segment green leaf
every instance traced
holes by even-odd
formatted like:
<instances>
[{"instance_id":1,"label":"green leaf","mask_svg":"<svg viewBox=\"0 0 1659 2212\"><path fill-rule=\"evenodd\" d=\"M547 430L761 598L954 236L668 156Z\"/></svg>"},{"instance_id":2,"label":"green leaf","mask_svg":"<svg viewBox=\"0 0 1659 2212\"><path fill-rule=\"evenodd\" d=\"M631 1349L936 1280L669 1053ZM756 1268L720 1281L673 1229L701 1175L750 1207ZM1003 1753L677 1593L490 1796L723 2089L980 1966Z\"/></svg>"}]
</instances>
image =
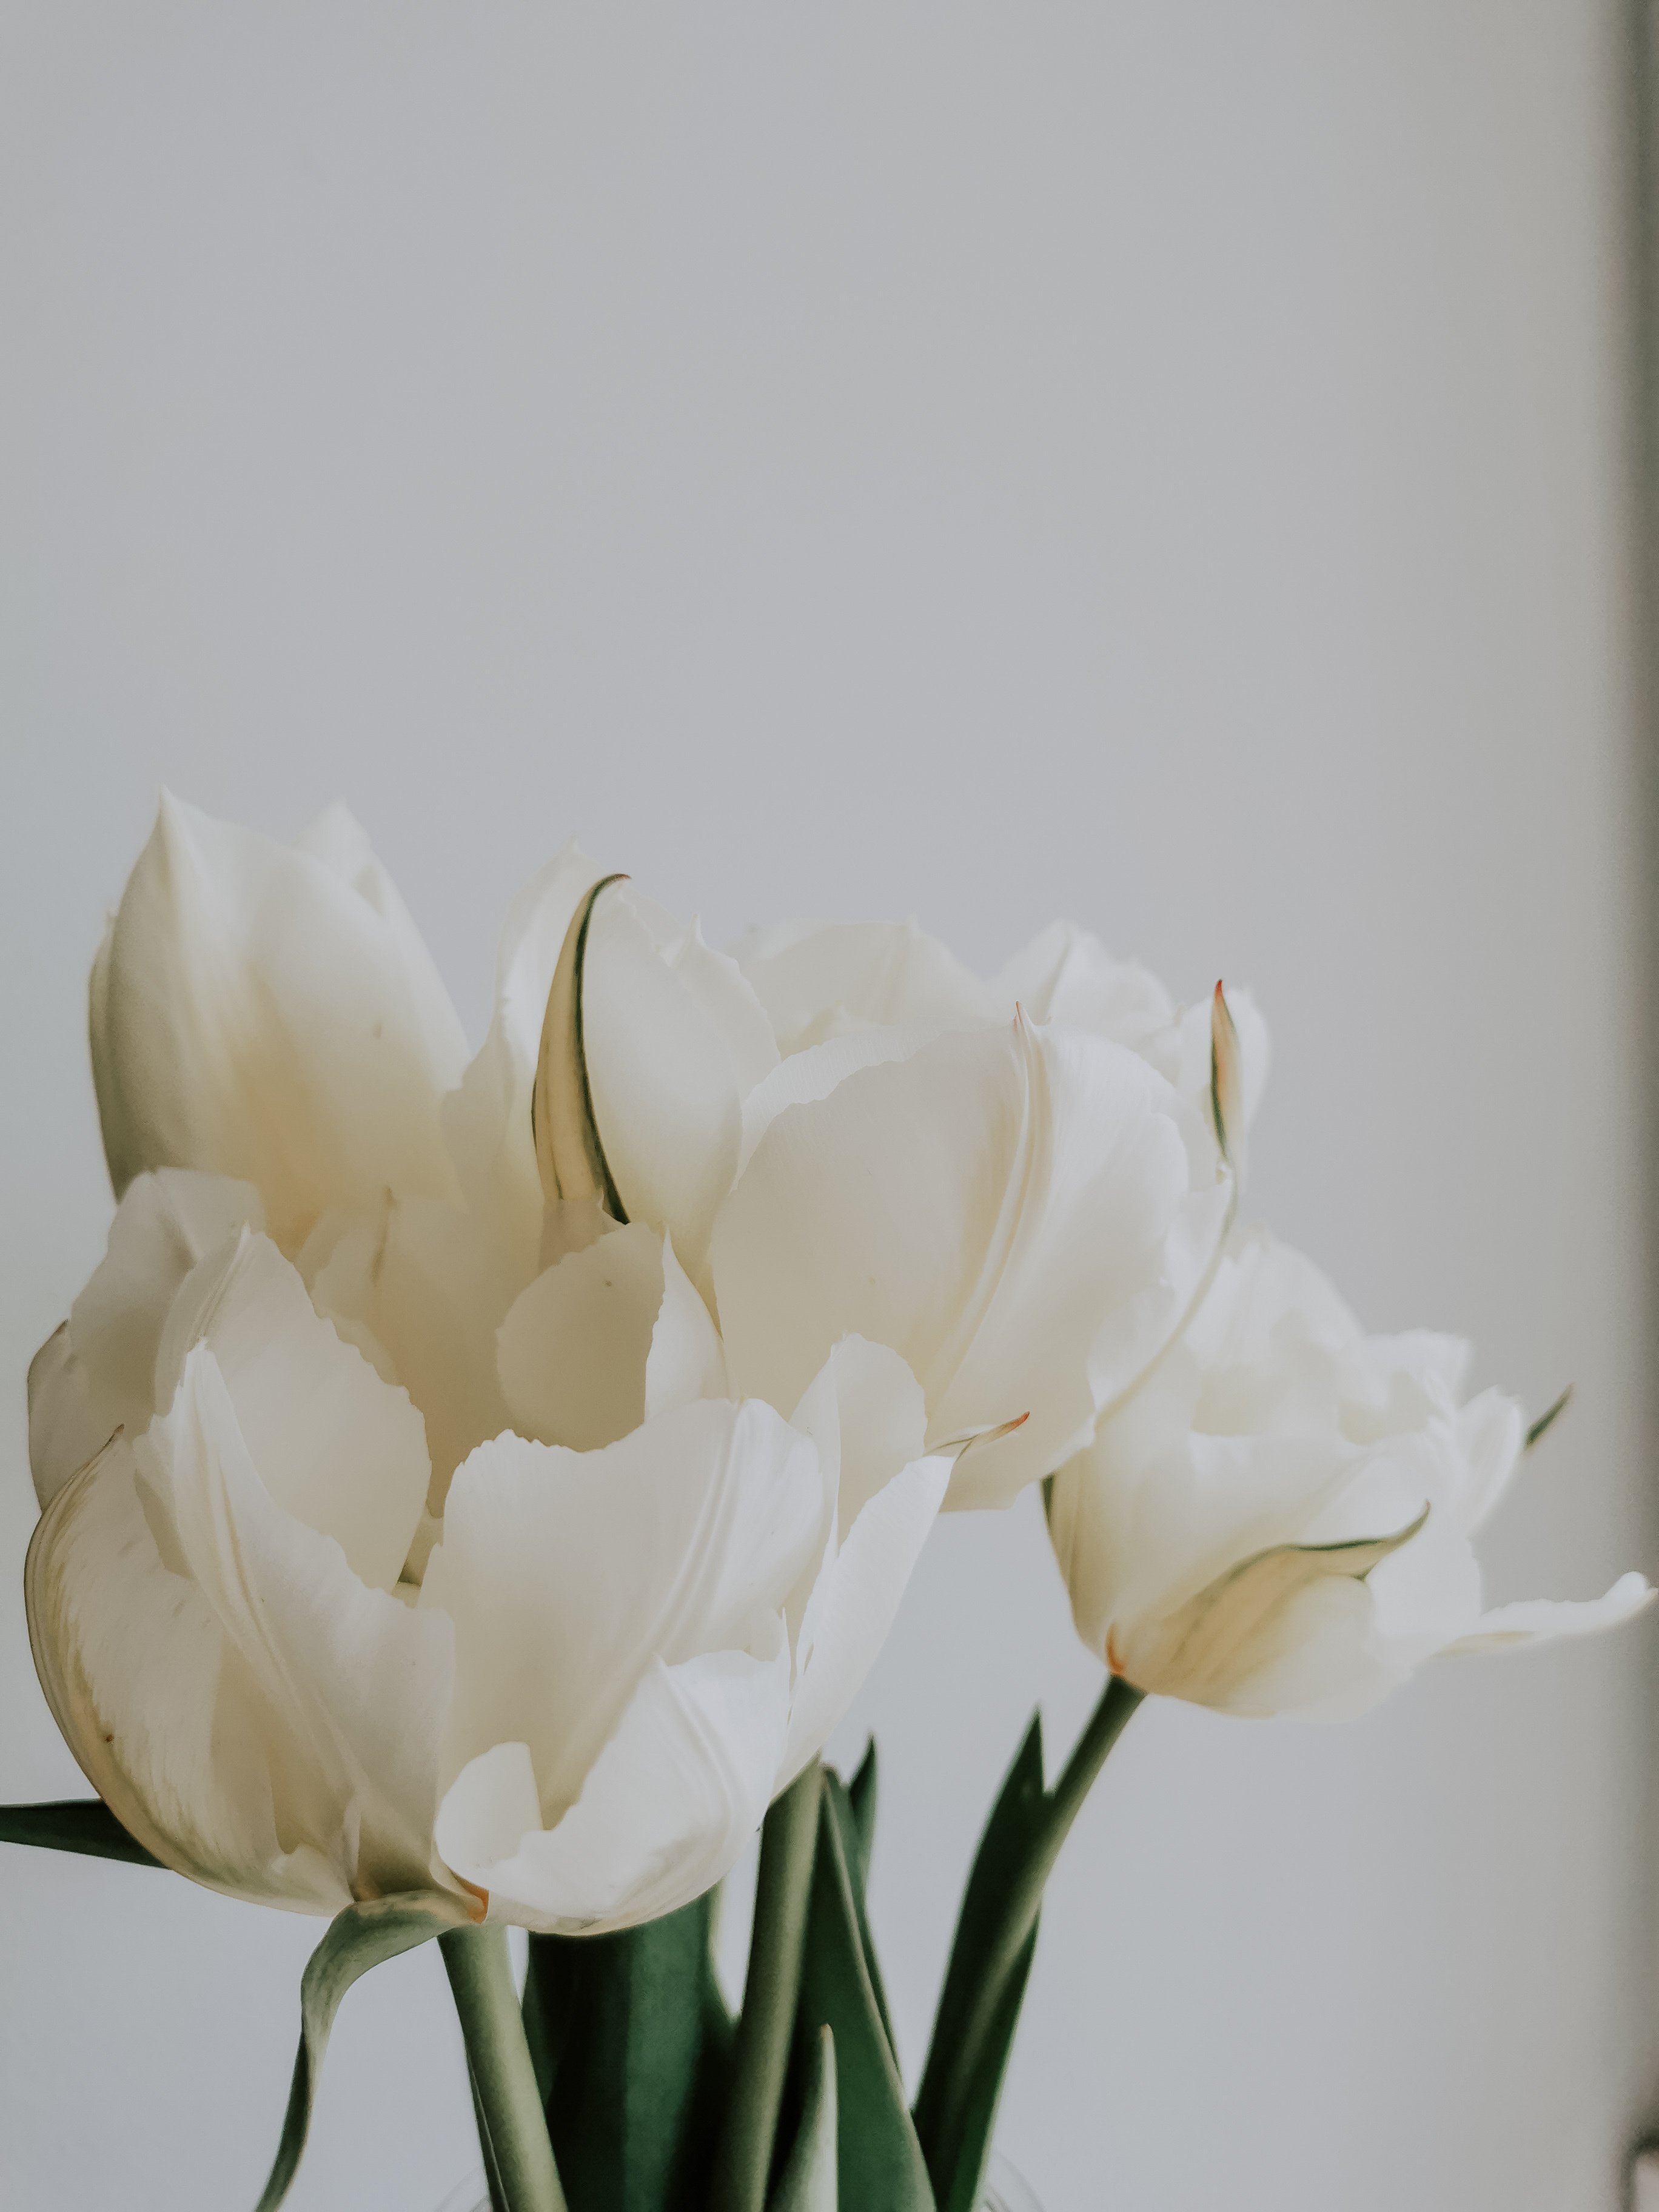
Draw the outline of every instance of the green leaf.
<instances>
[{"instance_id":1,"label":"green leaf","mask_svg":"<svg viewBox=\"0 0 1659 2212\"><path fill-rule=\"evenodd\" d=\"M804 2084L810 2081L823 2027L833 2030L836 2053L838 2203L842 2212L934 2212L934 2201L921 2151L905 2104L902 2085L868 1971L840 1820L827 1787L823 1798L803 1961L796 2032L797 2074Z\"/></svg>"},{"instance_id":2,"label":"green leaf","mask_svg":"<svg viewBox=\"0 0 1659 2212\"><path fill-rule=\"evenodd\" d=\"M307 2136L317 2081L336 2014L345 1993L365 1972L394 1956L468 1921L465 1911L433 1893L414 1893L354 1905L337 1914L305 1968L301 1988L301 2033L278 2151L256 2212L276 2212L293 2183Z\"/></svg>"},{"instance_id":3,"label":"green leaf","mask_svg":"<svg viewBox=\"0 0 1659 2212\"><path fill-rule=\"evenodd\" d=\"M859 1839L857 1880L860 1889L866 1888L878 1806L878 1777L877 1747L872 1736L864 1757L847 1788Z\"/></svg>"},{"instance_id":4,"label":"green leaf","mask_svg":"<svg viewBox=\"0 0 1659 2212\"><path fill-rule=\"evenodd\" d=\"M526 2031L544 2094L549 2128L571 2212L687 2212L704 2201L715 2130L723 2103L733 2030L714 1972L712 1952L713 1893L647 1926L591 1938L532 1936L525 1997Z\"/></svg>"},{"instance_id":5,"label":"green leaf","mask_svg":"<svg viewBox=\"0 0 1659 2212\"><path fill-rule=\"evenodd\" d=\"M1035 1944L1035 1932L996 1996L996 2031L976 2071L968 2106L978 2112L989 2094L989 2108L975 2165L975 2124L969 2125L963 2105L953 2117L946 2110L960 2040L978 1991L987 1955L994 1948L1006 1894L1024 1867L1049 1809L1044 1786L1041 1715L1036 1715L1009 1771L987 1824L965 1891L915 2110L915 2124L941 2207L951 2212L964 2201L970 2209L975 2200L995 2106Z\"/></svg>"},{"instance_id":6,"label":"green leaf","mask_svg":"<svg viewBox=\"0 0 1659 2212\"><path fill-rule=\"evenodd\" d=\"M1573 1386L1570 1383L1543 1414L1532 1422L1526 1431L1523 1449L1530 1450L1540 1441L1567 1408L1573 1396Z\"/></svg>"},{"instance_id":7,"label":"green leaf","mask_svg":"<svg viewBox=\"0 0 1659 2212\"><path fill-rule=\"evenodd\" d=\"M163 1863L130 1835L102 1800L92 1799L0 1807L0 1841L125 1861L155 1868Z\"/></svg>"},{"instance_id":8,"label":"green leaf","mask_svg":"<svg viewBox=\"0 0 1659 2212\"><path fill-rule=\"evenodd\" d=\"M887 2039L896 2060L896 2046L890 2010L868 1920L865 1892L868 1856L862 1830L848 1789L832 1770L824 1770L825 1796L836 1819L848 1868L857 1927L873 1996ZM866 1793L869 1808L873 1819L873 1791Z\"/></svg>"},{"instance_id":9,"label":"green leaf","mask_svg":"<svg viewBox=\"0 0 1659 2212\"><path fill-rule=\"evenodd\" d=\"M804 2104L789 2157L770 2203L769 2212L837 2212L837 2100L834 2035L827 2025L820 2032L814 2052Z\"/></svg>"},{"instance_id":10,"label":"green leaf","mask_svg":"<svg viewBox=\"0 0 1659 2212\"><path fill-rule=\"evenodd\" d=\"M1035 1926L1002 1990L986 2045L974 2072L961 2121L954 2132L949 2156L949 2179L940 2197L940 2212L978 2212L1001 2093L1037 1940Z\"/></svg>"}]
</instances>

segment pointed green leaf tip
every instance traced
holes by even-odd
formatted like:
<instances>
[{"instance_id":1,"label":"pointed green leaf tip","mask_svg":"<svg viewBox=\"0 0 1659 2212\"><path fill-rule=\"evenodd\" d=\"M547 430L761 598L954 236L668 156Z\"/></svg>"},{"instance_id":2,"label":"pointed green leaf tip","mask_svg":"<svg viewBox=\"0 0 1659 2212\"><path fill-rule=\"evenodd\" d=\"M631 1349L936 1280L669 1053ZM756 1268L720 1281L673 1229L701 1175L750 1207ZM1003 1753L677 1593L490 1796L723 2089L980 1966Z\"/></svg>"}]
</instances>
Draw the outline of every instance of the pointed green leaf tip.
<instances>
[{"instance_id":1,"label":"pointed green leaf tip","mask_svg":"<svg viewBox=\"0 0 1659 2212\"><path fill-rule=\"evenodd\" d=\"M1529 1450L1538 1443L1570 1406L1575 1386L1569 1384L1546 1412L1531 1424L1526 1432L1523 1449Z\"/></svg>"},{"instance_id":2,"label":"pointed green leaf tip","mask_svg":"<svg viewBox=\"0 0 1659 2212\"><path fill-rule=\"evenodd\" d=\"M274 2212L285 2198L296 2174L307 2136L317 2082L336 2013L348 1989L370 1968L454 1927L469 1925L467 1914L458 1904L451 1910L435 1893L417 1893L355 1904L337 1915L308 1963L301 1983L301 2034L278 2150L256 2212Z\"/></svg>"},{"instance_id":3,"label":"pointed green leaf tip","mask_svg":"<svg viewBox=\"0 0 1659 2212\"><path fill-rule=\"evenodd\" d=\"M126 1831L102 1800L92 1799L0 1807L0 1841L118 1860L156 1868L163 1863Z\"/></svg>"},{"instance_id":4,"label":"pointed green leaf tip","mask_svg":"<svg viewBox=\"0 0 1659 2212\"><path fill-rule=\"evenodd\" d=\"M823 1794L802 1967L795 2043L798 2069L808 2075L825 2027L834 2033L836 2067L837 2198L840 2212L934 2212L934 2199L919 2143L905 2104L902 2085L868 1969L843 1839L844 1826L827 1787Z\"/></svg>"},{"instance_id":5,"label":"pointed green leaf tip","mask_svg":"<svg viewBox=\"0 0 1659 2212\"><path fill-rule=\"evenodd\" d=\"M770 2212L838 2212L837 2144L837 2094L833 2030L827 2024L820 2032L813 2054L811 2074L794 2142L770 2207Z\"/></svg>"},{"instance_id":6,"label":"pointed green leaf tip","mask_svg":"<svg viewBox=\"0 0 1659 2212\"><path fill-rule=\"evenodd\" d=\"M958 2080L964 2040L988 1959L994 1953L1009 1891L1020 1880L1049 1815L1049 1801L1044 1784L1041 1715L1035 1715L988 1821L966 1888L915 2110L915 2120L942 2212L972 2212L977 2203L1001 2088L1036 1939L1036 1922L994 1992L991 2023L966 2084Z\"/></svg>"}]
</instances>

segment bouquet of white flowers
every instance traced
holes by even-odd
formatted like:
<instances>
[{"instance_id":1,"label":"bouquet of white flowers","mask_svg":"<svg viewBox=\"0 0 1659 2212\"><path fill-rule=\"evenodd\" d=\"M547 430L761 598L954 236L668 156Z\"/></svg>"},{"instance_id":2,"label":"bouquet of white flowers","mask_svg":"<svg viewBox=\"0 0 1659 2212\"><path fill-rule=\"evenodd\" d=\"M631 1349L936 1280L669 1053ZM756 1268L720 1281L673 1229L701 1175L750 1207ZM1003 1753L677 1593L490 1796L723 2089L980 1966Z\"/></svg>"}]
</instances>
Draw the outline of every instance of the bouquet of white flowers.
<instances>
[{"instance_id":1,"label":"bouquet of white flowers","mask_svg":"<svg viewBox=\"0 0 1659 2212\"><path fill-rule=\"evenodd\" d=\"M1247 1131L1266 1076L1266 1030L1242 993L1179 1011L1151 974L1057 925L984 982L911 926L782 924L720 952L571 846L513 907L487 1041L475 1058L407 912L350 817L336 809L289 848L165 801L91 977L92 1063L117 1208L106 1257L30 1370L30 1455L41 1511L25 1576L39 1678L96 1800L0 1810L9 1840L155 1862L228 1894L331 1917L302 1984L300 2058L263 2212L279 2204L296 2168L333 2013L356 1975L435 1936L453 1983L495 2212L974 2212L1049 1870L1116 1735L1149 1693L1253 1714L1356 1712L1438 1651L1505 1649L1626 1619L1653 1595L1633 1574L1595 1601L1483 1607L1473 1535L1544 1425L1493 1390L1464 1401L1465 1346L1431 1334L1367 1338L1311 1263L1238 1221ZM1035 1723L993 1811L966 1891L918 2095L906 2099L863 1900L876 1801L874 1753L846 1784L818 1756L878 1651L938 1511L1001 1507L1039 1483L1079 1632L1109 1670L1098 1709L1051 1787ZM734 2021L710 1967L711 1893L763 1827L747 1985ZM511 1924L532 1931L522 1996L505 1945Z\"/></svg>"}]
</instances>

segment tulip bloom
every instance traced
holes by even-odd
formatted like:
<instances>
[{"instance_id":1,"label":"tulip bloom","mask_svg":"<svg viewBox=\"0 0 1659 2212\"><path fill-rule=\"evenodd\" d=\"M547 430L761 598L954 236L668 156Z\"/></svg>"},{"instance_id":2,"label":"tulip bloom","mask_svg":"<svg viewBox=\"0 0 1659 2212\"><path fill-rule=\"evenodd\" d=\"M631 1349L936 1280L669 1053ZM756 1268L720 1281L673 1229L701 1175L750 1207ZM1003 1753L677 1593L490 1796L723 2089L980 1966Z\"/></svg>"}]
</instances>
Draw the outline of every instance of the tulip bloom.
<instances>
[{"instance_id":1,"label":"tulip bloom","mask_svg":"<svg viewBox=\"0 0 1659 2212\"><path fill-rule=\"evenodd\" d=\"M491 1038L462 1080L458 1026L400 904L344 816L286 849L168 802L111 927L94 976L94 1065L118 1206L106 1257L30 1372L30 1455L43 1511L26 1576L32 1641L48 1700L88 1778L131 1833L167 1863L220 1890L309 1911L425 1889L528 1927L574 1932L629 1925L686 1903L726 1872L774 1794L815 1756L878 1650L951 1473L926 1446L923 1393L896 1352L842 1332L788 1406L732 1397L714 1320L685 1271L734 1164L742 1121L720 1085L764 1073L776 1050L735 969L637 901L611 936L585 995L596 1081L619 1094L651 1021L661 1024L662 1057L607 1133L629 1195L664 1219L629 1225L538 1181L532 1109L549 981L593 871L567 855L511 923ZM732 999L753 1018L729 1044L719 1025Z\"/></svg>"},{"instance_id":2,"label":"tulip bloom","mask_svg":"<svg viewBox=\"0 0 1659 2212\"><path fill-rule=\"evenodd\" d=\"M1485 1610L1473 1538L1508 1486L1525 1444L1521 1408L1494 1389L1462 1401L1468 1346L1430 1333L1367 1338L1322 1276L1302 1256L1256 1231L1238 1237L1193 1322L1140 1388L1057 1476L1048 1497L1050 1531L1080 1636L1120 1678L1136 1687L1243 1714L1344 1717L1377 1701L1433 1653L1503 1649L1607 1627L1644 1608L1654 1595L1640 1575L1626 1574L1600 1600L1579 1603L1536 1601Z\"/></svg>"}]
</instances>

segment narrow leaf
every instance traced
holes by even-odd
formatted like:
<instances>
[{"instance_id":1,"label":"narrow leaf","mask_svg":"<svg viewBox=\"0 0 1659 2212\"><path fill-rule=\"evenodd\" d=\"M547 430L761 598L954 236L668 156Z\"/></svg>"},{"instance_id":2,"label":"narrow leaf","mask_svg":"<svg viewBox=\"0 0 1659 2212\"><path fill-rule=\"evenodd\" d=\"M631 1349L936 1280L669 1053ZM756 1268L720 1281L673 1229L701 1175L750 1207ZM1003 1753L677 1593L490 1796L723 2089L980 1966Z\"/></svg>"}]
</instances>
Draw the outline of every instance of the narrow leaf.
<instances>
[{"instance_id":1,"label":"narrow leaf","mask_svg":"<svg viewBox=\"0 0 1659 2212\"><path fill-rule=\"evenodd\" d=\"M824 1770L824 1795L836 1819L848 1868L856 1923L872 1993L890 2046L897 2057L891 2019L868 1919L866 1895L866 1856L864 1850L862 1832L847 1788L831 1770Z\"/></svg>"},{"instance_id":2,"label":"narrow leaf","mask_svg":"<svg viewBox=\"0 0 1659 2212\"><path fill-rule=\"evenodd\" d=\"M1034 1927L1000 1992L991 2030L974 2074L965 2104L944 2159L950 2175L939 2197L940 2212L978 2212L1002 2088L1036 1944L1037 1929Z\"/></svg>"},{"instance_id":3,"label":"narrow leaf","mask_svg":"<svg viewBox=\"0 0 1659 2212\"><path fill-rule=\"evenodd\" d=\"M377 1965L467 1921L466 1911L432 1893L416 1893L351 1905L335 1917L305 1969L301 1990L301 2033L279 2148L256 2212L276 2212L292 2185L307 2141L318 2078L335 2017L345 1993L362 1975Z\"/></svg>"},{"instance_id":4,"label":"narrow leaf","mask_svg":"<svg viewBox=\"0 0 1659 2212\"><path fill-rule=\"evenodd\" d=\"M878 1806L878 1775L877 1747L872 1736L863 1759L848 1786L848 1793L857 1828L859 1848L858 1882L861 1889L867 1887Z\"/></svg>"},{"instance_id":5,"label":"narrow leaf","mask_svg":"<svg viewBox=\"0 0 1659 2212\"><path fill-rule=\"evenodd\" d=\"M804 2105L790 2154L770 2205L770 2212L837 2212L838 2197L836 2148L837 2100L834 2034L827 2025L820 2032L814 2052Z\"/></svg>"},{"instance_id":6,"label":"narrow leaf","mask_svg":"<svg viewBox=\"0 0 1659 2212\"><path fill-rule=\"evenodd\" d=\"M953 2165L960 2144L943 2141L948 2089L958 2056L958 2046L979 1990L988 1953L993 1948L1008 1888L1018 1877L1048 1808L1044 1786L1041 1714L1034 1717L988 1820L964 1893L915 2110L916 2126L941 2202L950 2197Z\"/></svg>"},{"instance_id":7,"label":"narrow leaf","mask_svg":"<svg viewBox=\"0 0 1659 2212\"><path fill-rule=\"evenodd\" d=\"M1573 1396L1573 1386L1570 1383L1547 1409L1529 1425L1526 1432L1523 1449L1529 1450L1538 1443L1567 1408Z\"/></svg>"},{"instance_id":8,"label":"narrow leaf","mask_svg":"<svg viewBox=\"0 0 1659 2212\"><path fill-rule=\"evenodd\" d=\"M866 1963L840 1822L826 1793L823 1801L804 1954L796 2034L798 2073L809 2081L823 2027L833 2030L836 2052L837 2189L840 2212L934 2212L934 2201L921 2151L905 2104L902 2086Z\"/></svg>"},{"instance_id":9,"label":"narrow leaf","mask_svg":"<svg viewBox=\"0 0 1659 2212\"><path fill-rule=\"evenodd\" d=\"M92 1799L0 1807L0 1841L125 1861L154 1868L163 1863L129 1834L102 1800Z\"/></svg>"},{"instance_id":10,"label":"narrow leaf","mask_svg":"<svg viewBox=\"0 0 1659 2212\"><path fill-rule=\"evenodd\" d=\"M675 2212L703 2203L733 2035L712 1960L713 1893L643 1927L594 1937L532 1936L525 1996L526 2023L556 2157L573 2212Z\"/></svg>"}]
</instances>

